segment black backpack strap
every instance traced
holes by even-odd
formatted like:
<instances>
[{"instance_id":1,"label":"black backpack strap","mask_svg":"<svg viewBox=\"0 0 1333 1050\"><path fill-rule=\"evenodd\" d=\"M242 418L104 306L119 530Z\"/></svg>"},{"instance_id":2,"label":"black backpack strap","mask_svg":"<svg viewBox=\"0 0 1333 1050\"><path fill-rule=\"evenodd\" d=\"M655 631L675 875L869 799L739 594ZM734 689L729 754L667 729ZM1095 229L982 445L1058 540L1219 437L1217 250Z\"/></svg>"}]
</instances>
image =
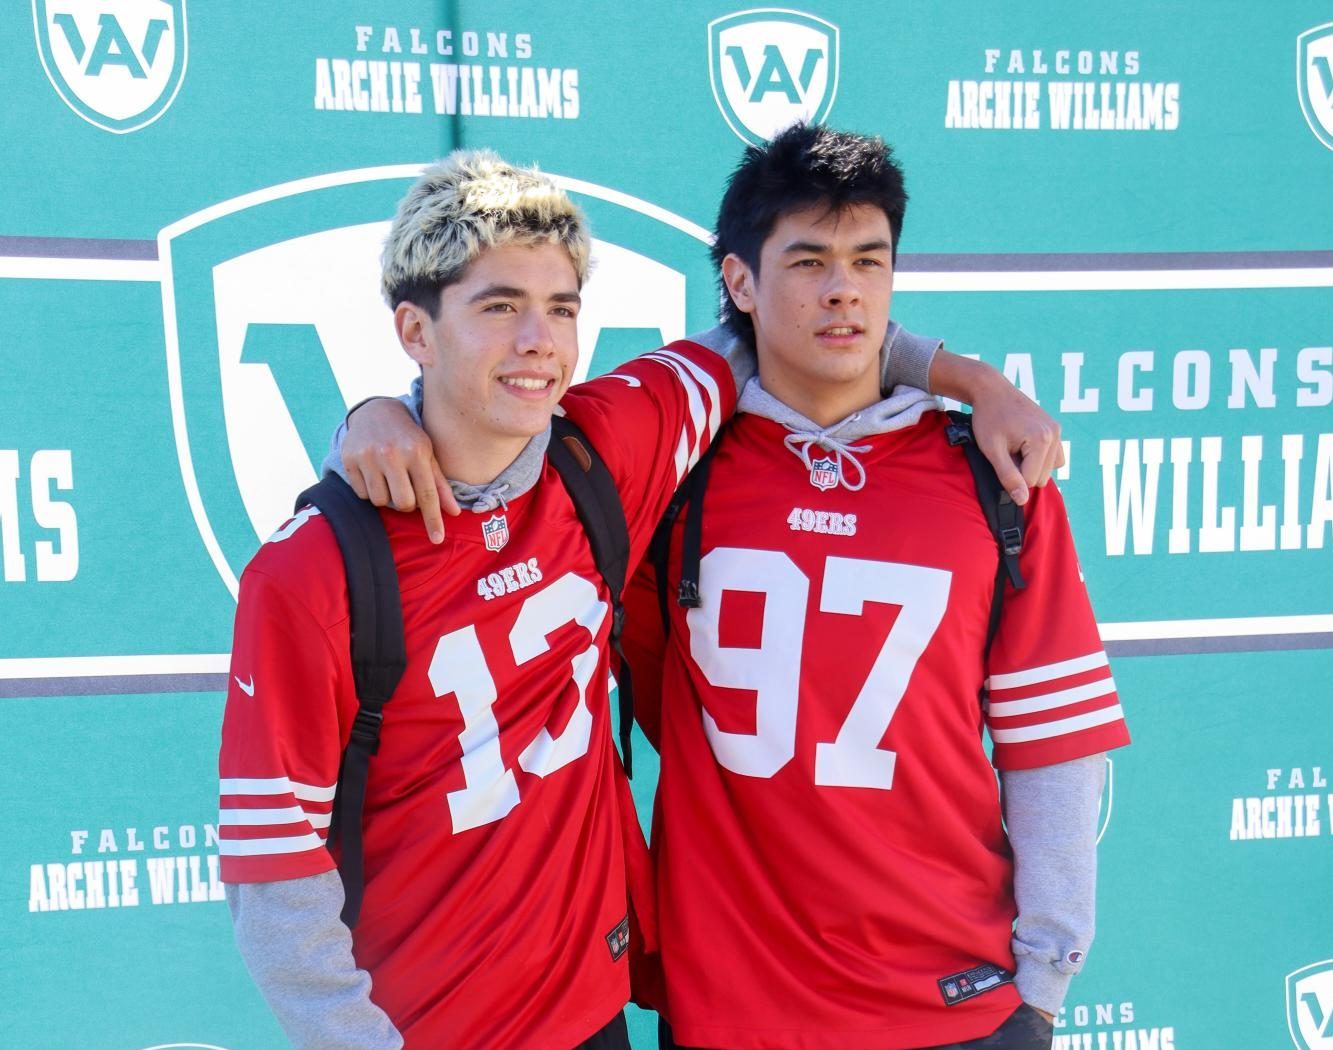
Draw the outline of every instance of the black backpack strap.
<instances>
[{"instance_id":1,"label":"black backpack strap","mask_svg":"<svg viewBox=\"0 0 1333 1050\"><path fill-rule=\"evenodd\" d=\"M564 416L553 416L551 437L546 456L564 482L579 518L588 536L595 563L611 594L612 604L611 645L619 661L618 693L620 724L620 743L626 774L632 775L631 735L634 721L633 694L630 667L624 656L620 640L624 624L623 596L629 564L629 534L624 512L615 483L605 463L578 426Z\"/></svg>"},{"instance_id":2,"label":"black backpack strap","mask_svg":"<svg viewBox=\"0 0 1333 1050\"><path fill-rule=\"evenodd\" d=\"M949 412L951 422L945 430L950 445L961 445L973 476L979 502L998 547L999 560L990 614L985 651L988 655L999 626L1006 580L1017 591L1027 586L1020 571L1019 558L1023 546L1024 522L1022 510L1001 486L995 471L975 442L969 415L959 412Z\"/></svg>"},{"instance_id":3,"label":"black backpack strap","mask_svg":"<svg viewBox=\"0 0 1333 1050\"><path fill-rule=\"evenodd\" d=\"M655 571L659 611L664 635L670 635L669 599L667 581L669 569L670 543L675 522L690 495L690 480L688 476L674 493L656 527L647 552Z\"/></svg>"},{"instance_id":4,"label":"black backpack strap","mask_svg":"<svg viewBox=\"0 0 1333 1050\"><path fill-rule=\"evenodd\" d=\"M341 550L348 589L351 665L359 706L347 748L343 752L329 834L330 844L341 841L339 869L346 896L341 919L351 928L357 923L364 887L362 820L370 756L377 752L383 708L395 690L406 668L406 653L398 579L388 538L377 509L359 498L341 478L331 474L298 496L297 507L312 505L319 509L331 526Z\"/></svg>"},{"instance_id":5,"label":"black backpack strap","mask_svg":"<svg viewBox=\"0 0 1333 1050\"><path fill-rule=\"evenodd\" d=\"M700 604L699 583L701 557L703 504L714 454L727 428L724 424L715 434L709 447L674 495L656 529L650 549L656 571L659 609L665 634L670 633L668 571L671 533L682 509L686 512L682 546L681 577L676 589L676 601L683 608L698 608Z\"/></svg>"}]
</instances>

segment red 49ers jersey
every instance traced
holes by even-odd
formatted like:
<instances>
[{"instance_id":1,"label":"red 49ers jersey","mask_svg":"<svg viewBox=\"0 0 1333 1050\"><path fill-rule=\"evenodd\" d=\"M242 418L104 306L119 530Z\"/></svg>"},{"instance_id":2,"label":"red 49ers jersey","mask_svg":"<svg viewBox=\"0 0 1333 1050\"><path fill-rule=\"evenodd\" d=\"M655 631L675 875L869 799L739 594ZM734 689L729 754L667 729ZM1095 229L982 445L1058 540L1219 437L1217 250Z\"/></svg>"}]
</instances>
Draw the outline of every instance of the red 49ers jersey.
<instances>
[{"instance_id":1,"label":"red 49ers jersey","mask_svg":"<svg viewBox=\"0 0 1333 1050\"><path fill-rule=\"evenodd\" d=\"M890 1050L952 1043L993 1032L1019 1001L998 970L1012 970L1012 861L1002 824L995 775L982 746L988 728L1000 769L1040 766L1100 752L1128 741L1114 686L1081 578L1060 494L1050 486L1028 503L1022 565L1028 588L1007 593L988 667L983 657L998 556L961 449L947 445L942 414L929 411L915 427L859 440L866 481L858 492L835 486L836 465L817 456L809 469L783 446L784 427L763 417L739 415L717 449L704 502L699 608L684 610L673 601L665 644L649 572L634 582L628 643L646 730L660 740L661 776L654 825L666 1015L680 1044L738 1050ZM669 562L672 585L679 579L683 520L677 520ZM959 976L981 967L970 979L994 989L961 996ZM660 658L660 711L649 707L659 689L653 652ZM984 714L979 695L988 683L991 700Z\"/></svg>"},{"instance_id":2,"label":"red 49ers jersey","mask_svg":"<svg viewBox=\"0 0 1333 1050\"><path fill-rule=\"evenodd\" d=\"M385 709L379 752L371 759L364 815L365 894L353 941L356 960L372 974L372 994L413 1048L522 1048L568 1050L610 1021L629 996L624 953L625 869L607 698L610 599L563 483L548 463L535 487L502 510L451 519L443 545L431 545L418 516L383 512L400 580L408 661L403 681ZM329 871L336 865L325 843L341 756L357 707L349 661L348 608L342 565L333 534L317 511L307 508L276 532L251 562L242 579L220 760L222 878L229 882L287 880ZM570 391L562 405L603 456L620 490L636 562L670 494L734 405L733 381L722 359L691 344L676 344Z\"/></svg>"}]
</instances>

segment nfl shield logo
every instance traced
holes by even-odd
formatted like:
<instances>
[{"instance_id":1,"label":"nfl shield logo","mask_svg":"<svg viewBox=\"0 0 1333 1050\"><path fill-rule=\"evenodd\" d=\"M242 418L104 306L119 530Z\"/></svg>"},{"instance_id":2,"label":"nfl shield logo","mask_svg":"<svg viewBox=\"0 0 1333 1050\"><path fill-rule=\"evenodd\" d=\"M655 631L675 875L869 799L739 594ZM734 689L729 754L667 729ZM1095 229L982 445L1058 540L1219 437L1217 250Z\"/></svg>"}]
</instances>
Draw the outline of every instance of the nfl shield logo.
<instances>
[{"instance_id":1,"label":"nfl shield logo","mask_svg":"<svg viewBox=\"0 0 1333 1050\"><path fill-rule=\"evenodd\" d=\"M949 981L944 985L945 992L948 998L952 999L958 997L959 993L958 985L954 981Z\"/></svg>"},{"instance_id":2,"label":"nfl shield logo","mask_svg":"<svg viewBox=\"0 0 1333 1050\"><path fill-rule=\"evenodd\" d=\"M810 483L815 487L821 490L828 490L837 486L840 479L840 468L838 462L831 458L823 458L812 461L810 475Z\"/></svg>"},{"instance_id":3,"label":"nfl shield logo","mask_svg":"<svg viewBox=\"0 0 1333 1050\"><path fill-rule=\"evenodd\" d=\"M1299 1050L1333 1050L1333 958L1307 966L1288 975L1286 979L1286 995L1288 1027L1294 1044Z\"/></svg>"},{"instance_id":4,"label":"nfl shield logo","mask_svg":"<svg viewBox=\"0 0 1333 1050\"><path fill-rule=\"evenodd\" d=\"M187 50L185 0L33 0L33 17L39 55L47 77L64 102L83 119L104 130L119 134L137 131L158 119L173 103L186 70Z\"/></svg>"},{"instance_id":5,"label":"nfl shield logo","mask_svg":"<svg viewBox=\"0 0 1333 1050\"><path fill-rule=\"evenodd\" d=\"M836 96L839 61L839 27L807 13L777 9L754 9L728 15L710 22L708 29L710 79L715 100L730 128L747 143L759 145L796 121L819 123L826 119Z\"/></svg>"},{"instance_id":6,"label":"nfl shield logo","mask_svg":"<svg viewBox=\"0 0 1333 1050\"><path fill-rule=\"evenodd\" d=\"M507 544L509 537L507 519L504 514L496 514L482 523L482 529L484 541L486 548L492 551L499 551Z\"/></svg>"},{"instance_id":7,"label":"nfl shield logo","mask_svg":"<svg viewBox=\"0 0 1333 1050\"><path fill-rule=\"evenodd\" d=\"M1304 116L1314 134L1325 147L1333 150L1333 23L1328 23L1306 30L1297 38L1297 90Z\"/></svg>"}]
</instances>

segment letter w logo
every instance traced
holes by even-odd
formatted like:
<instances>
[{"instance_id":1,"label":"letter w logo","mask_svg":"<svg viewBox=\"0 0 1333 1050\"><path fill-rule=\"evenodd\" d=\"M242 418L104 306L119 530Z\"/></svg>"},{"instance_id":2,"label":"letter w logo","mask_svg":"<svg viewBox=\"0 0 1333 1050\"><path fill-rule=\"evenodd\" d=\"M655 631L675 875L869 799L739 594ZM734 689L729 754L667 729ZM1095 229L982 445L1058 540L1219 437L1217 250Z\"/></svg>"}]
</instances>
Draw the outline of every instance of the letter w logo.
<instances>
[{"instance_id":1,"label":"letter w logo","mask_svg":"<svg viewBox=\"0 0 1333 1050\"><path fill-rule=\"evenodd\" d=\"M48 78L64 102L82 118L104 130L120 133L135 131L153 122L171 105L182 82L186 64L185 0L32 0L39 55Z\"/></svg>"},{"instance_id":2,"label":"letter w logo","mask_svg":"<svg viewBox=\"0 0 1333 1050\"><path fill-rule=\"evenodd\" d=\"M1300 1050L1333 1050L1333 958L1303 968L1288 975L1286 980L1288 1028L1294 1044Z\"/></svg>"},{"instance_id":3,"label":"letter w logo","mask_svg":"<svg viewBox=\"0 0 1333 1050\"><path fill-rule=\"evenodd\" d=\"M89 76L99 76L108 64L124 67L132 78L144 79L148 76L144 66L151 67L157 55L162 38L169 28L168 20L157 18L151 19L145 27L142 43L138 50L134 49L115 15L108 13L101 14L98 19L98 35L86 62L82 61L87 51L81 32L72 12L61 12L53 15L51 20L63 33L67 46L77 62L82 63L83 72Z\"/></svg>"},{"instance_id":4,"label":"letter w logo","mask_svg":"<svg viewBox=\"0 0 1333 1050\"><path fill-rule=\"evenodd\" d=\"M757 75L751 75L743 46L733 45L727 48L726 57L730 61L741 84L750 89L747 101L759 103L770 92L781 92L789 103L799 104L810 86L815 72L819 65L827 56L823 48L811 48L807 50L799 75L800 93L777 44L767 44L763 51L763 63Z\"/></svg>"},{"instance_id":5,"label":"letter w logo","mask_svg":"<svg viewBox=\"0 0 1333 1050\"><path fill-rule=\"evenodd\" d=\"M760 144L795 121L822 122L828 115L836 95L839 60L839 30L835 25L805 13L781 10L752 10L719 18L709 25L710 78L715 99L726 122L739 137L751 144Z\"/></svg>"}]
</instances>

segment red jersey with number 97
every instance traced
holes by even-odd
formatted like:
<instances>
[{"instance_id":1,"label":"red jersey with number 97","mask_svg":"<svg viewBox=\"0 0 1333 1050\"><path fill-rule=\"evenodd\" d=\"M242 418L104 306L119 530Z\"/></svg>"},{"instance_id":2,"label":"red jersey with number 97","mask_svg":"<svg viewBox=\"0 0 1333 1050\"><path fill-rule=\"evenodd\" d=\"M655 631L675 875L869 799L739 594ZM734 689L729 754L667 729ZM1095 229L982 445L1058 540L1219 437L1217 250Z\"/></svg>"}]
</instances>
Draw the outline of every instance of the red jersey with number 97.
<instances>
[{"instance_id":1,"label":"red jersey with number 97","mask_svg":"<svg viewBox=\"0 0 1333 1050\"><path fill-rule=\"evenodd\" d=\"M660 742L661 774L654 828L666 1014L679 1044L737 1050L891 1050L953 1043L991 1033L1019 1003L1002 970L1012 972L1013 869L982 729L989 729L997 767L1013 770L1066 761L1127 743L1127 732L1075 556L1060 495L1053 486L1036 492L1028 506L1021 564L1028 588L1008 594L988 664L984 652L998 556L961 449L946 442L944 415L929 411L915 426L858 440L866 484L856 492L836 485L837 463L812 449L810 467L784 447L785 427L757 415L738 415L718 447L704 501L699 608L685 610L670 602L670 633L664 642L650 572L635 579L626 652L636 671L641 721ZM684 513L673 533L668 579L679 581ZM660 710L648 707L660 684Z\"/></svg>"},{"instance_id":2,"label":"red jersey with number 97","mask_svg":"<svg viewBox=\"0 0 1333 1050\"><path fill-rule=\"evenodd\" d=\"M607 700L610 599L566 489L548 463L535 487L500 510L450 519L443 545L431 545L418 516L383 512L400 580L408 661L403 681L385 709L379 752L371 759L364 818L365 894L353 939L356 961L372 975L372 999L387 1012L411 1050L505 1048L567 1050L607 1024L628 998L623 924L627 908L616 767ZM336 541L319 512L307 508L280 529L259 551L242 578L220 761L222 878L231 883L297 879L335 868L325 843L340 761L357 708L350 668L346 588ZM691 344L675 344L570 391L561 405L603 456L620 490L636 562L668 497L734 405L733 381L722 358Z\"/></svg>"}]
</instances>

